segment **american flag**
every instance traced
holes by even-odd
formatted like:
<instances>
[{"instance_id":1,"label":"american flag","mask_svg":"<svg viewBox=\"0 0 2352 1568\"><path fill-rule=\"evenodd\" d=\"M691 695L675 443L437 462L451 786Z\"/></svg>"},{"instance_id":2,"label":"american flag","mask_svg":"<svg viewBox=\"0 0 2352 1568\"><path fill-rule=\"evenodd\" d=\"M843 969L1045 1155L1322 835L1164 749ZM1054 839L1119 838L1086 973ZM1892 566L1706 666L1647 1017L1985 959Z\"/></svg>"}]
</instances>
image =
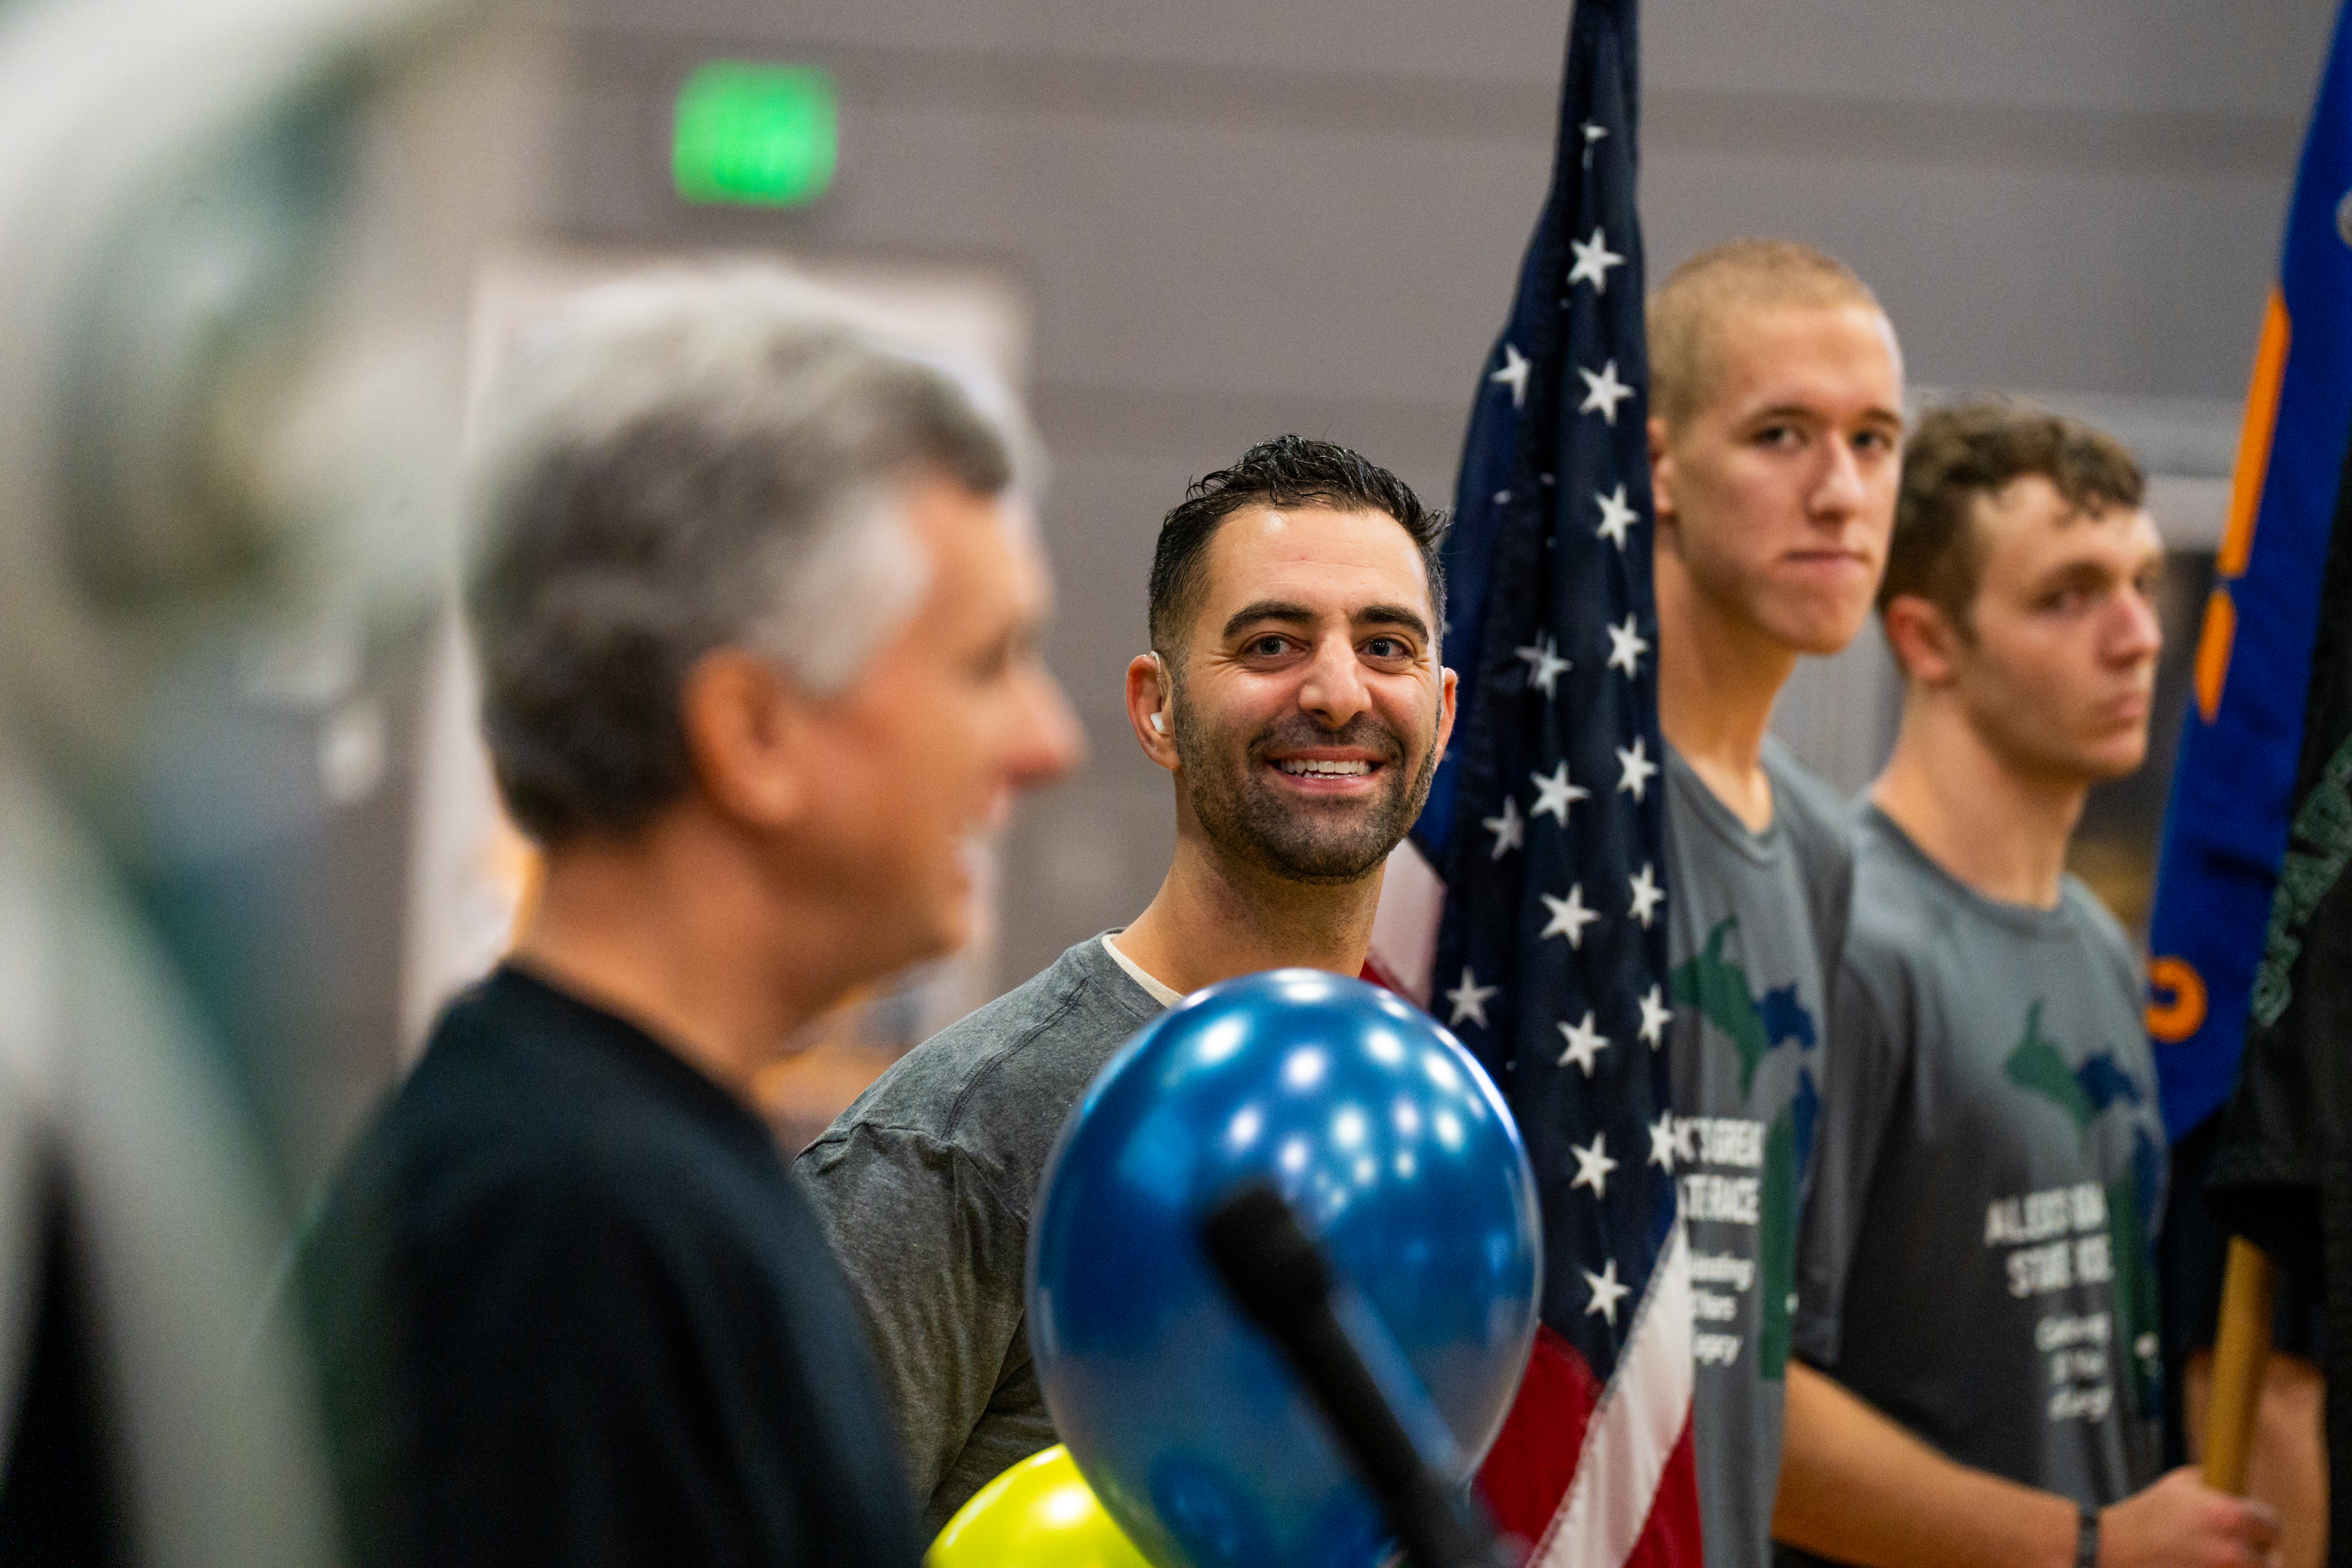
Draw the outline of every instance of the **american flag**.
<instances>
[{"instance_id":1,"label":"american flag","mask_svg":"<svg viewBox=\"0 0 2352 1568\"><path fill-rule=\"evenodd\" d=\"M1689 1426L1693 1389L1687 1258L1676 1216L1668 1084L1663 754L1658 725L1641 241L1635 217L1636 0L1578 0L1570 36L1552 184L1524 262L1511 319L1483 372L1470 423L1446 558L1452 590L1445 661L1460 673L1460 724L1419 823L1391 861L1373 944L1373 975L1423 1002L1478 1055L1514 1107L1539 1181L1545 1227L1542 1324L1528 1374L1480 1480L1500 1525L1531 1544L1533 1563L1601 1568L1698 1565L1700 1534Z\"/></svg>"}]
</instances>

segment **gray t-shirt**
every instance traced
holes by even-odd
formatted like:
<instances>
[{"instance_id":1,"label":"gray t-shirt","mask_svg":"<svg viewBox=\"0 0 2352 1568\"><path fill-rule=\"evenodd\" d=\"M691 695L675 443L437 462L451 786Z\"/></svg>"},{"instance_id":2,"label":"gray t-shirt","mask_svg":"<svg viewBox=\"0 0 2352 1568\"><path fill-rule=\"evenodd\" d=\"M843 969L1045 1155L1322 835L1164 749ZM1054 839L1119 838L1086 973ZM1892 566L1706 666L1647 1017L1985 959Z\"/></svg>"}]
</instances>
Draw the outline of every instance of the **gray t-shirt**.
<instances>
[{"instance_id":1,"label":"gray t-shirt","mask_svg":"<svg viewBox=\"0 0 2352 1568\"><path fill-rule=\"evenodd\" d=\"M2149 1251L2167 1163L2136 964L2121 928L2080 882L2066 878L2058 907L2047 910L1989 900L1937 867L1885 814L1868 808L1858 825L1855 907L1834 996L1823 1140L1803 1241L1797 1352L1955 1460L2099 1508L2155 1479L2158 1466L2158 1322Z\"/></svg>"},{"instance_id":2,"label":"gray t-shirt","mask_svg":"<svg viewBox=\"0 0 2352 1568\"><path fill-rule=\"evenodd\" d=\"M1693 1262L1696 1458L1706 1568L1762 1568L1770 1559L1769 1530L1780 1458L1785 1363L1789 1354L1799 1215L1820 1097L1826 984L1844 928L1853 876L1848 825L1842 802L1769 738L1762 760L1773 790L1774 819L1763 833L1752 833L1670 748L1667 762L1672 1021L1668 1053L1676 1111L1675 1172Z\"/></svg>"},{"instance_id":3,"label":"gray t-shirt","mask_svg":"<svg viewBox=\"0 0 2352 1568\"><path fill-rule=\"evenodd\" d=\"M897 1426L912 1495L923 1502L927 1529L935 1532L972 1493L1014 1462L1057 1441L1030 1358L1025 1329L1024 1266L1032 1205L1050 1148L1076 1102L1117 1049L1163 1009L1114 959L1098 938L1088 938L1032 980L940 1032L894 1065L801 1154L794 1167L824 1226L866 1327Z\"/></svg>"}]
</instances>

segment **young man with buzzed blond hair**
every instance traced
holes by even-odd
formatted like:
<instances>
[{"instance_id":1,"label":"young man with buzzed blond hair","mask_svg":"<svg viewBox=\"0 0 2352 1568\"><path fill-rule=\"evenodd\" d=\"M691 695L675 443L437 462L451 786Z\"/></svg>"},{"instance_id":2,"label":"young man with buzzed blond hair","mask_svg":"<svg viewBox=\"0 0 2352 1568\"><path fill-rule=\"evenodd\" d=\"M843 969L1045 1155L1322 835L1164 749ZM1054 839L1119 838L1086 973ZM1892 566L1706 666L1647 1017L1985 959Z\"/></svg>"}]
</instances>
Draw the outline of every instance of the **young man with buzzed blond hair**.
<instances>
[{"instance_id":1,"label":"young man with buzzed blond hair","mask_svg":"<svg viewBox=\"0 0 2352 1568\"><path fill-rule=\"evenodd\" d=\"M2160 634L2150 594L2164 557L2135 463L2116 442L2072 420L1990 402L1927 415L1908 450L1880 610L1906 688L1898 742L1859 819L1853 914L1834 990L1822 1152L1807 1218L1776 1534L1794 1547L1874 1568L2259 1568L2279 1539L2270 1509L2210 1490L2187 1468L2157 1479L2159 1360L2148 1237L2161 1200L2166 1160L2136 962L2121 928L2063 867L2088 790L2142 764Z\"/></svg>"},{"instance_id":2,"label":"young man with buzzed blond hair","mask_svg":"<svg viewBox=\"0 0 2352 1568\"><path fill-rule=\"evenodd\" d=\"M1769 1559L1801 1194L1818 1110L1827 985L1843 939L1853 871L1843 804L1767 733L1773 703L1801 656L1839 652L1867 617L1893 521L1902 431L1902 363L1893 328L1871 291L1847 267L1791 241L1742 240L1706 252L1673 272L1650 303L1656 588L1670 867L1671 1022L1664 1016L1676 1112L1671 1152L1693 1259L1696 1462L1707 1568L1759 1568Z\"/></svg>"}]
</instances>

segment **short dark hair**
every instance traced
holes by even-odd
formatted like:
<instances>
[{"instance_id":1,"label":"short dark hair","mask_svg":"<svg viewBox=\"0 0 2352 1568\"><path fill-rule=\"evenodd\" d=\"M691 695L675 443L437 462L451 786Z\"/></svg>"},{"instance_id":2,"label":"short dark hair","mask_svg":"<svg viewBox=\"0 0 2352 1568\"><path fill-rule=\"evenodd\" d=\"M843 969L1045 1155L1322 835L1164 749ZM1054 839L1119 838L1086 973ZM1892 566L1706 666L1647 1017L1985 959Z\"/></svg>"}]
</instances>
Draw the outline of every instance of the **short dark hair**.
<instances>
[{"instance_id":1,"label":"short dark hair","mask_svg":"<svg viewBox=\"0 0 2352 1568\"><path fill-rule=\"evenodd\" d=\"M1192 481L1183 500L1167 514L1160 530L1149 582L1149 628L1151 646L1161 653L1172 653L1201 592L1204 553L1217 530L1229 516L1247 506L1290 507L1318 505L1338 510L1379 511L1394 519L1414 543L1423 565L1436 629L1444 627L1445 593L1441 548L1449 521L1444 510L1425 508L1410 487L1388 470L1337 443L1291 434L1266 440L1248 449L1234 465Z\"/></svg>"},{"instance_id":2,"label":"short dark hair","mask_svg":"<svg viewBox=\"0 0 2352 1568\"><path fill-rule=\"evenodd\" d=\"M1906 441L1895 525L1876 603L1882 614L1896 596L1909 594L1933 603L1965 636L1984 566L1984 545L1973 524L1973 499L1996 494L2018 479L2038 476L2047 479L2074 511L2095 517L2113 508L2137 510L2147 486L2140 468L2118 440L2077 420L2007 400L1987 399L1932 411L1923 417Z\"/></svg>"}]
</instances>

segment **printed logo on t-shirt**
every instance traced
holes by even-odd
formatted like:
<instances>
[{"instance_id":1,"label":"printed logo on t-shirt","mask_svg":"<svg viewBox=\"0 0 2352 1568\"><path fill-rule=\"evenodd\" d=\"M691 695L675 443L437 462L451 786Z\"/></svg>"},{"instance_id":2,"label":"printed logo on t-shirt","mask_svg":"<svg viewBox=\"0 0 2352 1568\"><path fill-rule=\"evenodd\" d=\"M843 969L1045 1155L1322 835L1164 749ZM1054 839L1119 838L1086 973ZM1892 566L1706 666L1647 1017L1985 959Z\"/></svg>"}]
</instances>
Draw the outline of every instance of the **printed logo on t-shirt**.
<instances>
[{"instance_id":1,"label":"printed logo on t-shirt","mask_svg":"<svg viewBox=\"0 0 2352 1568\"><path fill-rule=\"evenodd\" d=\"M1767 1381L1784 1376L1793 1310L1798 1184L1809 1157L1819 1097L1811 1066L1800 1063L1791 1100L1769 1120L1738 1117L1676 1117L1675 1151L1683 1217L1688 1224L1727 1224L1754 1229L1755 1238L1716 1252L1694 1245L1694 1352L1701 1365L1729 1366L1741 1353L1739 1296L1760 1287L1756 1370ZM1672 998L1730 1041L1738 1055L1740 1098L1751 1099L1759 1069L1775 1051L1809 1049L1819 1038L1815 1019L1800 999L1794 983L1755 994L1743 964L1726 954L1738 918L1728 916L1711 930L1700 952L1669 973Z\"/></svg>"},{"instance_id":2,"label":"printed logo on t-shirt","mask_svg":"<svg viewBox=\"0 0 2352 1568\"><path fill-rule=\"evenodd\" d=\"M2087 1183L1993 1199L1988 1207L1983 1244L2002 1250L2009 1293L2021 1300L2067 1291L2071 1301L2036 1323L2036 1346L2049 1358L2049 1420L2103 1421L2114 1405L2109 1346L2122 1347L2131 1373L2128 1392L2135 1415L2154 1411L2159 1372L2157 1305L2146 1230L2155 1203L2159 1155L2145 1126L2135 1122L2132 1168L2112 1184ZM2045 998L2031 1002L2020 1037L2002 1064L2006 1079L2065 1113L2086 1146L2098 1120L2112 1108L2137 1109L2144 1096L2111 1050L2095 1051L2071 1066L2063 1046L2041 1031ZM2107 1299L2113 1310L2072 1311L2077 1289Z\"/></svg>"},{"instance_id":3,"label":"printed logo on t-shirt","mask_svg":"<svg viewBox=\"0 0 2352 1568\"><path fill-rule=\"evenodd\" d=\"M2140 1103L2139 1090L2108 1050L2088 1056L2079 1067L2070 1067L2057 1044L2043 1037L2039 1027L2044 1001L2037 997L2029 1007L2022 1035L2004 1062L2004 1073L2011 1081L2055 1103L2073 1119L2078 1130L2086 1131L2101 1112L2118 1101L2136 1106Z\"/></svg>"}]
</instances>

